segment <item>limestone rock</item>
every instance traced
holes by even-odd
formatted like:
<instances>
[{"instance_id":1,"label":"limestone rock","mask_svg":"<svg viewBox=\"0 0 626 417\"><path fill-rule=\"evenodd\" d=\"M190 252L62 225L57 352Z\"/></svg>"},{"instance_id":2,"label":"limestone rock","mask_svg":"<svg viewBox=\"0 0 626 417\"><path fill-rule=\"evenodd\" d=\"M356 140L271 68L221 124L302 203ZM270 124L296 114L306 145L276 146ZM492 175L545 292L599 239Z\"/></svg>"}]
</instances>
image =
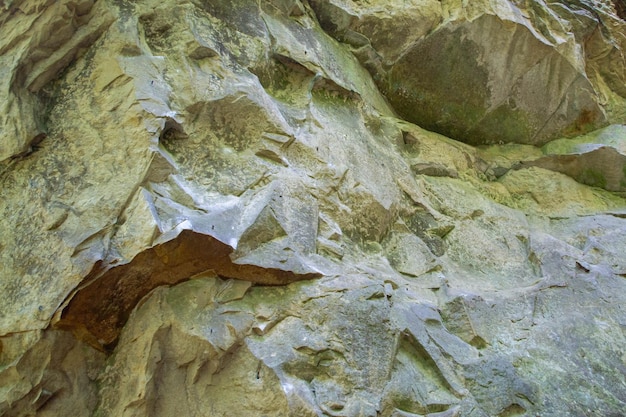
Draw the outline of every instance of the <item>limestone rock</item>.
<instances>
[{"instance_id":1,"label":"limestone rock","mask_svg":"<svg viewBox=\"0 0 626 417\"><path fill-rule=\"evenodd\" d=\"M621 193L626 192L626 130L623 125L613 125L572 139L558 139L550 142L542 147L542 153L536 149L525 147L495 146L481 150L481 155L491 163L490 171L499 178L511 169L523 169L529 167L538 167L562 173L567 175L581 183Z\"/></svg>"},{"instance_id":2,"label":"limestone rock","mask_svg":"<svg viewBox=\"0 0 626 417\"><path fill-rule=\"evenodd\" d=\"M50 5L43 1L13 1L5 2L0 20L4 35L0 41L0 53L3 70L0 76L2 104L0 123L0 162L12 157L22 157L37 149L48 132L46 112L46 103L48 95L43 89L49 82L55 79L74 60L92 46L114 21L114 13L104 3L88 0L75 1L63 0Z\"/></svg>"},{"instance_id":3,"label":"limestone rock","mask_svg":"<svg viewBox=\"0 0 626 417\"><path fill-rule=\"evenodd\" d=\"M417 277L433 270L438 266L436 260L426 244L414 234L408 233L404 234L398 233L387 244L387 256L394 269L403 274L411 276Z\"/></svg>"},{"instance_id":4,"label":"limestone rock","mask_svg":"<svg viewBox=\"0 0 626 417\"><path fill-rule=\"evenodd\" d=\"M539 2L331 1L60 1L14 0L0 3L0 104L0 347L0 414L8 416L159 416L401 416L620 415L625 408L624 367L626 204L623 194L624 9L609 1ZM478 148L470 144L512 142ZM607 122L608 128L579 135Z\"/></svg>"},{"instance_id":5,"label":"limestone rock","mask_svg":"<svg viewBox=\"0 0 626 417\"><path fill-rule=\"evenodd\" d=\"M607 87L623 83L625 70L622 33L625 23L617 14L618 1L608 5L600 1L562 3L487 1L467 3L418 0L407 2L361 2L332 0L311 2L324 28L340 40L350 45L400 115L426 128L471 144L508 143L542 144L553 138L584 133L623 117L624 95L622 87Z\"/></svg>"},{"instance_id":6,"label":"limestone rock","mask_svg":"<svg viewBox=\"0 0 626 417\"><path fill-rule=\"evenodd\" d=\"M183 230L176 238L143 251L128 264L112 267L102 264L97 264L85 279L87 283L69 302L63 309L54 326L74 331L78 337L86 340L97 347L114 345L120 330L134 307L145 295L158 286L174 284L209 271L224 277L236 278L267 285L283 285L296 280L313 278L322 275L315 270L308 270L302 265L283 265L283 269L264 268L231 260L232 248L209 236ZM298 271L290 271L289 266L295 266Z\"/></svg>"},{"instance_id":7,"label":"limestone rock","mask_svg":"<svg viewBox=\"0 0 626 417\"><path fill-rule=\"evenodd\" d=\"M546 156L530 162L528 164L564 173L582 183L618 192L626 192L626 130L623 125L613 125L606 128L569 141L557 140L545 145L544 150Z\"/></svg>"},{"instance_id":8,"label":"limestone rock","mask_svg":"<svg viewBox=\"0 0 626 417\"><path fill-rule=\"evenodd\" d=\"M99 400L98 390L96 384L97 370L104 365L105 355L98 351L87 347L72 336L70 332L54 331L35 331L2 338L3 346L0 376L2 387L0 394L0 412L4 416L49 415L63 415L70 410L78 415L89 415Z\"/></svg>"},{"instance_id":9,"label":"limestone rock","mask_svg":"<svg viewBox=\"0 0 626 417\"><path fill-rule=\"evenodd\" d=\"M383 292L371 276L335 278L340 287L334 287L331 282L296 284L283 291L279 300L274 300L268 287L252 289L240 299L216 302L214 298L228 282L212 279L193 280L170 289L158 289L135 312L125 329L117 349L116 359L101 376L104 399L96 413L110 415L129 409L144 414L149 410L166 416L175 406L191 415L200 415L207 406L218 415L230 415L228 404L243 394L254 408L249 411L275 415L296 412L300 415L376 415L381 408L387 416L397 409L416 412L446 409L470 409L475 400L461 386L455 363L473 363L478 369L483 367L474 348L447 332L433 307L416 300L412 308L401 303L406 296L400 288ZM144 360L137 372L130 375L124 371L139 356ZM135 386L140 391L132 391L120 396L115 386ZM421 381L419 392L412 393L406 389L416 379ZM145 328L146 316L160 318L153 327ZM192 391L185 393L184 381L193 381ZM134 336L134 326L141 326L141 338ZM257 334L245 335L269 321ZM514 394L519 387L503 389ZM247 404L237 411L245 415ZM534 394L523 387L528 398ZM197 316L198 309L204 309L205 314ZM517 380L511 367L511 381Z\"/></svg>"}]
</instances>

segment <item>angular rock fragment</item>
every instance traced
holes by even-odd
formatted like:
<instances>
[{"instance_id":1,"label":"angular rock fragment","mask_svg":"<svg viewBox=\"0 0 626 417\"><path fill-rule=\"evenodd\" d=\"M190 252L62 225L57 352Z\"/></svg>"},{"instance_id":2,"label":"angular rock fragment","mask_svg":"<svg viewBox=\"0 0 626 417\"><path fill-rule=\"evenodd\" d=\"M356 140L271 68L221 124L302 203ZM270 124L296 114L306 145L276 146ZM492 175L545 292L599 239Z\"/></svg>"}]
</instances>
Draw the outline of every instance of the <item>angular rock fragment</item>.
<instances>
[{"instance_id":1,"label":"angular rock fragment","mask_svg":"<svg viewBox=\"0 0 626 417\"><path fill-rule=\"evenodd\" d=\"M540 152L536 149L493 146L482 150L482 154L492 163L491 169L496 177L500 177L511 169L517 170L532 167L537 167L565 174L581 183L615 192L622 193L626 192L626 128L622 125L612 125L572 139L558 139L550 142L543 146Z\"/></svg>"},{"instance_id":2,"label":"angular rock fragment","mask_svg":"<svg viewBox=\"0 0 626 417\"><path fill-rule=\"evenodd\" d=\"M571 140L557 140L549 143L542 148L545 156L533 161L522 161L521 166L535 166L563 173L584 184L622 193L626 192L626 127L622 125L611 125L611 126Z\"/></svg>"}]
</instances>

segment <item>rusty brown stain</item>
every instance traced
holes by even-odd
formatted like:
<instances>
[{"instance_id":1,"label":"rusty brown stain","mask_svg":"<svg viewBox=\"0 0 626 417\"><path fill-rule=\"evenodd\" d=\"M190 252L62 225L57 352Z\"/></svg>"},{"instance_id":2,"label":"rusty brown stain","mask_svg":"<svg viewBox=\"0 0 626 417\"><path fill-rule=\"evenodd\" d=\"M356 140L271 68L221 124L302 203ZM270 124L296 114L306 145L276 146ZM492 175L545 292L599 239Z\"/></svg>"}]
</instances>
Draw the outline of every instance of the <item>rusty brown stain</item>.
<instances>
[{"instance_id":1,"label":"rusty brown stain","mask_svg":"<svg viewBox=\"0 0 626 417\"><path fill-rule=\"evenodd\" d=\"M566 136L571 136L576 135L583 134L591 130L596 124L600 120L600 115L597 111L593 111L588 109L582 109L579 114L575 121L571 124L569 129L565 132Z\"/></svg>"},{"instance_id":2,"label":"rusty brown stain","mask_svg":"<svg viewBox=\"0 0 626 417\"><path fill-rule=\"evenodd\" d=\"M318 273L298 274L293 272L250 265L241 265L233 263L229 255L234 251L231 247L210 236L186 230L174 239L150 248L138 254L130 263L114 267L97 263L83 281L85 285L75 293L61 313L60 318L54 325L55 328L71 330L77 338L103 350L111 350L116 344L121 330L128 319L133 309L145 295L155 288L162 285L171 285L184 281L201 272L212 270L221 277L245 280L264 285L284 285L292 282L320 277Z\"/></svg>"}]
</instances>

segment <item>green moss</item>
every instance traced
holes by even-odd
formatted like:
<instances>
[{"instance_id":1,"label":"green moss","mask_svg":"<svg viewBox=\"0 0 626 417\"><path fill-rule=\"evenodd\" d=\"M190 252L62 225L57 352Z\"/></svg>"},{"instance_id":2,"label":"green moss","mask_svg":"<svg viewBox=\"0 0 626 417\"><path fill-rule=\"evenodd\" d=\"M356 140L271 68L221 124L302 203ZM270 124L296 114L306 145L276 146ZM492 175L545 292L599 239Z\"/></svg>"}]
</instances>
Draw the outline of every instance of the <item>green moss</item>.
<instances>
[{"instance_id":1,"label":"green moss","mask_svg":"<svg viewBox=\"0 0 626 417\"><path fill-rule=\"evenodd\" d=\"M480 47L464 36L466 30L462 26L451 30L443 30L426 38L392 68L386 90L390 102L402 117L425 128L458 140L467 141L467 131L484 117L488 106L488 71L477 62L476 57L480 55Z\"/></svg>"},{"instance_id":2,"label":"green moss","mask_svg":"<svg viewBox=\"0 0 626 417\"><path fill-rule=\"evenodd\" d=\"M573 152L577 144L584 142L586 138L582 139L557 139L550 142L546 144L541 148L544 154L549 155L555 155L568 154Z\"/></svg>"},{"instance_id":3,"label":"green moss","mask_svg":"<svg viewBox=\"0 0 626 417\"><path fill-rule=\"evenodd\" d=\"M509 142L530 144L536 131L530 120L530 115L522 110L516 109L514 105L507 104L499 107L495 110L491 112L470 131L467 134L467 142L471 144Z\"/></svg>"},{"instance_id":4,"label":"green moss","mask_svg":"<svg viewBox=\"0 0 626 417\"><path fill-rule=\"evenodd\" d=\"M410 412L416 411L422 413L427 411L425 407L421 407L417 406L415 400L407 396L402 396L398 395L394 400L394 405L398 410L407 411L412 411Z\"/></svg>"},{"instance_id":5,"label":"green moss","mask_svg":"<svg viewBox=\"0 0 626 417\"><path fill-rule=\"evenodd\" d=\"M619 150L622 145L623 137L626 132L626 128L621 125L610 125L608 127L596 130L580 136L572 138L562 138L551 141L542 147L543 153L547 155L552 154L567 154L576 153L583 149L588 145L604 145L614 147Z\"/></svg>"}]
</instances>

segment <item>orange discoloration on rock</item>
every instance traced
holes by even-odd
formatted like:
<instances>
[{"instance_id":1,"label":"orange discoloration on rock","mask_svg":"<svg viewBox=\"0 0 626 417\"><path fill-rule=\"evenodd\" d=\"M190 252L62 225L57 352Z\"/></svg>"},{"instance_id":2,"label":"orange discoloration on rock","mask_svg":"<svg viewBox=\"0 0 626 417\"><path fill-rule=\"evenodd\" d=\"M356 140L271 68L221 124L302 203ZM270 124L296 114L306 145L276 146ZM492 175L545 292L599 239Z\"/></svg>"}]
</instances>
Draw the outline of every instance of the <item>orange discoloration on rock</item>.
<instances>
[{"instance_id":1,"label":"orange discoloration on rock","mask_svg":"<svg viewBox=\"0 0 626 417\"><path fill-rule=\"evenodd\" d=\"M231 247L210 236L186 230L175 239L150 248L138 254L130 263L114 267L97 263L84 281L85 285L75 293L61 313L59 321L55 323L55 327L72 331L77 337L100 349L109 349L115 346L120 332L134 308L146 294L160 285L172 285L186 280L202 271L213 270L218 276L245 280L264 285L282 285L301 280L320 277L319 273L297 274L293 272L250 265L240 265L233 263L229 255L234 251Z\"/></svg>"}]
</instances>

